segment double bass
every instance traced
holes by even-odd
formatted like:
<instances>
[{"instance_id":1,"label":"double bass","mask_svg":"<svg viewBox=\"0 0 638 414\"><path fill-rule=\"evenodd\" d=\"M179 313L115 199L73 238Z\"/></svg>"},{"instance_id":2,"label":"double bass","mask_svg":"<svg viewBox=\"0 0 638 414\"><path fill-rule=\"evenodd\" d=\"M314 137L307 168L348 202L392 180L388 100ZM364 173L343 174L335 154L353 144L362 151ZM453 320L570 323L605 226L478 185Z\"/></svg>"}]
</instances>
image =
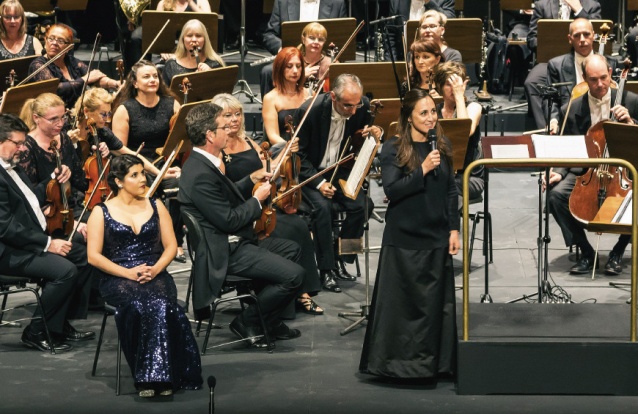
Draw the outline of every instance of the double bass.
<instances>
[{"instance_id":1,"label":"double bass","mask_svg":"<svg viewBox=\"0 0 638 414\"><path fill-rule=\"evenodd\" d=\"M619 167L602 164L596 167L588 169L584 175L577 177L575 185L570 196L569 203L570 212L578 220L584 223L592 221L606 198L612 196L624 197L632 187L632 183L625 170ZM585 140L589 156L595 158L609 158L609 153L604 133L603 124L608 121L601 121L588 129ZM627 59L619 81L615 101L610 107L621 105L624 86L631 64ZM616 121L612 113L611 121Z\"/></svg>"}]
</instances>

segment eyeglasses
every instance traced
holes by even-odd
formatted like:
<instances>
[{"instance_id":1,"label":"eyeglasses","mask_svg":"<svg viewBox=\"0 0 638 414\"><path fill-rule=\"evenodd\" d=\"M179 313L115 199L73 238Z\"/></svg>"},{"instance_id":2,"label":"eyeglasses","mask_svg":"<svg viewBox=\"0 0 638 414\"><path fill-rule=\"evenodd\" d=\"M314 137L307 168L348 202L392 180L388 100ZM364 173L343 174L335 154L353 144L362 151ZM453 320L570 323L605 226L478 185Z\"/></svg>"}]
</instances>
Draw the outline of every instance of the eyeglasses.
<instances>
[{"instance_id":1,"label":"eyeglasses","mask_svg":"<svg viewBox=\"0 0 638 414\"><path fill-rule=\"evenodd\" d=\"M50 43L55 43L61 46L63 46L70 43L70 42L62 38L58 38L53 36L50 36L45 39Z\"/></svg>"},{"instance_id":2,"label":"eyeglasses","mask_svg":"<svg viewBox=\"0 0 638 414\"><path fill-rule=\"evenodd\" d=\"M348 110L355 109L355 108L358 109L363 107L363 103L361 102L358 104L343 104L338 98L337 100L344 108Z\"/></svg>"},{"instance_id":3,"label":"eyeglasses","mask_svg":"<svg viewBox=\"0 0 638 414\"><path fill-rule=\"evenodd\" d=\"M232 113L226 113L222 115L224 119L230 120L231 119L234 117L235 118L241 118L242 114L239 110L238 112Z\"/></svg>"},{"instance_id":4,"label":"eyeglasses","mask_svg":"<svg viewBox=\"0 0 638 414\"><path fill-rule=\"evenodd\" d=\"M64 115L60 117L54 117L49 119L42 117L40 118L44 119L52 124L57 124L61 123L63 124L67 121L68 117L67 115Z\"/></svg>"},{"instance_id":5,"label":"eyeglasses","mask_svg":"<svg viewBox=\"0 0 638 414\"><path fill-rule=\"evenodd\" d=\"M314 42L325 43L326 39L327 38L322 37L318 37L310 35L306 37L312 42Z\"/></svg>"},{"instance_id":6,"label":"eyeglasses","mask_svg":"<svg viewBox=\"0 0 638 414\"><path fill-rule=\"evenodd\" d=\"M99 114L103 119L107 119L111 118L112 114L112 112L99 112Z\"/></svg>"},{"instance_id":7,"label":"eyeglasses","mask_svg":"<svg viewBox=\"0 0 638 414\"><path fill-rule=\"evenodd\" d=\"M223 126L225 127L219 127L214 129L217 130L224 130L226 132L230 131L231 127L229 126Z\"/></svg>"},{"instance_id":8,"label":"eyeglasses","mask_svg":"<svg viewBox=\"0 0 638 414\"><path fill-rule=\"evenodd\" d=\"M18 21L23 17L20 15L3 15L2 18L7 21L13 21L11 20Z\"/></svg>"},{"instance_id":9,"label":"eyeglasses","mask_svg":"<svg viewBox=\"0 0 638 414\"><path fill-rule=\"evenodd\" d=\"M21 141L15 141L9 138L7 138L7 140L13 143L19 148L26 145L26 141L25 140Z\"/></svg>"},{"instance_id":10,"label":"eyeglasses","mask_svg":"<svg viewBox=\"0 0 638 414\"><path fill-rule=\"evenodd\" d=\"M420 28L425 31L428 30L433 31L437 28L442 26L438 24L432 24L430 25L421 25Z\"/></svg>"}]
</instances>

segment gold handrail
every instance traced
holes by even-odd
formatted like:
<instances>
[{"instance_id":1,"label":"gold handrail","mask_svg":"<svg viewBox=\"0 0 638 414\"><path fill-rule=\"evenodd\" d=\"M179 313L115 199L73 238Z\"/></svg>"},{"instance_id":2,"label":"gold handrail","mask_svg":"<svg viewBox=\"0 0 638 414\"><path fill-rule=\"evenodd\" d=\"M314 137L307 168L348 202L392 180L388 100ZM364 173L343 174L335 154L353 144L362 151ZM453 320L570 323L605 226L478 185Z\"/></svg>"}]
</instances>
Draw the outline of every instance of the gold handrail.
<instances>
[{"instance_id":1,"label":"gold handrail","mask_svg":"<svg viewBox=\"0 0 638 414\"><path fill-rule=\"evenodd\" d=\"M631 177L638 177L638 173L635 167L626 160L615 158L565 159L482 159L474 161L465 169L463 180L463 299L463 341L469 341L469 272L470 268L469 257L469 203L469 180L472 169L484 164L487 168L494 167L514 167L527 166L552 167L575 167L584 166L593 167L603 164L621 166L627 168ZM638 246L638 233L637 229L638 213L638 191L632 191L632 254L631 277L630 336L630 342L636 342L637 326L636 327L637 291Z\"/></svg>"}]
</instances>

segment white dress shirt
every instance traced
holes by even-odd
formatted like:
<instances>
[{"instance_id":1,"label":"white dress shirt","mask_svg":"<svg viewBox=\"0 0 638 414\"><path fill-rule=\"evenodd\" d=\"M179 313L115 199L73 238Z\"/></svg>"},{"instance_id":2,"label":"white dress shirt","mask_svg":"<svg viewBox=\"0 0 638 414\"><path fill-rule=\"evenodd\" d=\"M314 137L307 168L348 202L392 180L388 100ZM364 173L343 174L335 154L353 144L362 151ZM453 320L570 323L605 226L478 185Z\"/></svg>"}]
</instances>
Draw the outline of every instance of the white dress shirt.
<instances>
[{"instance_id":1,"label":"white dress shirt","mask_svg":"<svg viewBox=\"0 0 638 414\"><path fill-rule=\"evenodd\" d=\"M314 21L319 20L318 15L319 17L319 6L320 0L300 0L300 16L299 21Z\"/></svg>"},{"instance_id":2,"label":"white dress shirt","mask_svg":"<svg viewBox=\"0 0 638 414\"><path fill-rule=\"evenodd\" d=\"M601 121L610 119L611 105L611 87L607 93L602 99L598 99L594 97L588 92L588 99L591 115L591 126L595 125Z\"/></svg>"},{"instance_id":3,"label":"white dress shirt","mask_svg":"<svg viewBox=\"0 0 638 414\"><path fill-rule=\"evenodd\" d=\"M425 12L424 1L425 0L411 0L410 12L409 17L410 20L419 20L424 13Z\"/></svg>"}]
</instances>

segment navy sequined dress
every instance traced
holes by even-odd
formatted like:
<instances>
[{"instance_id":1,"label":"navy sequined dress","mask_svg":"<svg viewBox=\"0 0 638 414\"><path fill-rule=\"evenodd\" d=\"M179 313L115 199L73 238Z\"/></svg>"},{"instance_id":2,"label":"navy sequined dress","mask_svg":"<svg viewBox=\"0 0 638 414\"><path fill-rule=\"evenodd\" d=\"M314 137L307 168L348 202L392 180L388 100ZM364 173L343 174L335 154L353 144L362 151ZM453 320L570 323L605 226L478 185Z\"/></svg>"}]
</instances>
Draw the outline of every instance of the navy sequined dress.
<instances>
[{"instance_id":1,"label":"navy sequined dress","mask_svg":"<svg viewBox=\"0 0 638 414\"><path fill-rule=\"evenodd\" d=\"M164 388L183 389L198 389L202 386L201 363L197 345L188 320L182 307L177 304L177 290L171 275L164 270L150 282L143 284L131 280L102 273L99 288L101 294L106 302L117 307L115 318L124 354L130 367L137 387L142 388L146 383L163 384ZM162 254L159 220L155 199L152 199L153 215L142 227L139 234L135 234L132 228L113 219L105 205L99 204L104 213L105 225L103 255L116 264L129 268L145 263L152 266Z\"/></svg>"}]
</instances>

